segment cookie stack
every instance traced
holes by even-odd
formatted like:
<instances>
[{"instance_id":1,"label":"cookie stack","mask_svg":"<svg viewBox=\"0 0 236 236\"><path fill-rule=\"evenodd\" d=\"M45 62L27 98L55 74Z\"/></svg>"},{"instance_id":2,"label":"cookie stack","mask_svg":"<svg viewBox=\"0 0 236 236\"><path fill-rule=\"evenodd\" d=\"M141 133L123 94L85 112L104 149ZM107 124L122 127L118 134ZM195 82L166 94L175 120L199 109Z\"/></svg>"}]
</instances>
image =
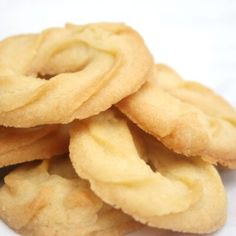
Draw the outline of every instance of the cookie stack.
<instances>
[{"instance_id":1,"label":"cookie stack","mask_svg":"<svg viewBox=\"0 0 236 236\"><path fill-rule=\"evenodd\" d=\"M140 35L131 28L123 24L107 23L98 23L80 26L68 24L63 28L53 28L45 30L39 34L13 36L0 42L0 167L13 166L0 187L0 218L13 229L22 235L98 235L122 235L140 228L145 224L158 228L181 232L196 233L210 233L222 227L226 218L226 195L221 179L215 166L218 164L232 169L236 167L236 110L222 98L209 89L195 82L184 81L174 70L163 64L155 65L151 55Z\"/></svg>"}]
</instances>

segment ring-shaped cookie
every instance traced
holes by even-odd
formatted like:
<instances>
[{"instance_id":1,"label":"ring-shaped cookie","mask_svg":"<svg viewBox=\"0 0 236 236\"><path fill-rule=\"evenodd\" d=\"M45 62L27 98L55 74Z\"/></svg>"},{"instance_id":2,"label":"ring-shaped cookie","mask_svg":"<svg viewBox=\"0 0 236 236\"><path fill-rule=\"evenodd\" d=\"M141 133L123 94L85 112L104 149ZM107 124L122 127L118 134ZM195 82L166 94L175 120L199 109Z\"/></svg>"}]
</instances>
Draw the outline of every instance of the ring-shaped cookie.
<instances>
[{"instance_id":1,"label":"ring-shaped cookie","mask_svg":"<svg viewBox=\"0 0 236 236\"><path fill-rule=\"evenodd\" d=\"M198 158L189 158L183 157L168 150L160 143L140 130L137 131L128 124L127 120L112 111L107 111L97 116L79 122L75 122L71 129L70 133L71 137L69 150L72 163L77 173L83 178L89 180L92 190L102 199L106 202L118 208L120 208L126 213L132 216L137 220L143 223L160 228L169 229L176 231L194 233L208 233L214 231L223 225L226 217L226 199L223 185L219 176L215 168L210 164L205 162Z\"/></svg>"},{"instance_id":2,"label":"ring-shaped cookie","mask_svg":"<svg viewBox=\"0 0 236 236\"><path fill-rule=\"evenodd\" d=\"M123 24L102 23L98 24L90 24L82 26L71 25L67 25L63 28L54 28L46 30L39 34L31 35L22 35L8 38L0 42L0 124L4 126L21 127L31 127L39 125L58 123L68 123L76 118L81 119L94 115L108 108L113 104L130 94L136 91L145 81L149 72L153 66L152 58L142 39L137 32Z\"/></svg>"},{"instance_id":3,"label":"ring-shaped cookie","mask_svg":"<svg viewBox=\"0 0 236 236\"><path fill-rule=\"evenodd\" d=\"M177 153L187 156L200 156L205 160L214 164L219 163L230 168L236 168L236 110L231 106L221 97L216 94L211 90L198 83L182 80L176 72L167 66L161 64L156 66L155 72L148 82L136 93L124 99L118 104L118 108L142 129L156 137L161 142L170 149Z\"/></svg>"}]
</instances>

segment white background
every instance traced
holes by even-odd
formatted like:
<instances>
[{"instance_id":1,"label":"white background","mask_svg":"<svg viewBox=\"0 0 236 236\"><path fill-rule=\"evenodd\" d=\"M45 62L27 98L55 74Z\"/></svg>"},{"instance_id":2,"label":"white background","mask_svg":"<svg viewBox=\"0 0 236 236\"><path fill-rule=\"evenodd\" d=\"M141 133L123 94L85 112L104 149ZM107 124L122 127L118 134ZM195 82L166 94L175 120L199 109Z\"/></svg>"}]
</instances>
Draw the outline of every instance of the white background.
<instances>
[{"instance_id":1,"label":"white background","mask_svg":"<svg viewBox=\"0 0 236 236\"><path fill-rule=\"evenodd\" d=\"M0 39L13 34L32 32L37 32L45 28L52 26L62 26L67 22L76 23L80 24L99 21L107 21L124 22L135 28L141 33L154 56L156 61L166 63L173 67L186 79L199 81L215 89L219 93L223 95L236 107L236 1L232 0L200 0L196 1L184 0L120 0L114 1L110 0L43 0L39 1L29 0L0 0ZM222 175L229 198L228 220L225 228L212 235L223 236L236 235L236 171L225 171ZM143 231L131 235L159 235L163 236L170 235L183 235L179 234L145 229ZM0 236L15 235L7 227L0 222Z\"/></svg>"}]
</instances>

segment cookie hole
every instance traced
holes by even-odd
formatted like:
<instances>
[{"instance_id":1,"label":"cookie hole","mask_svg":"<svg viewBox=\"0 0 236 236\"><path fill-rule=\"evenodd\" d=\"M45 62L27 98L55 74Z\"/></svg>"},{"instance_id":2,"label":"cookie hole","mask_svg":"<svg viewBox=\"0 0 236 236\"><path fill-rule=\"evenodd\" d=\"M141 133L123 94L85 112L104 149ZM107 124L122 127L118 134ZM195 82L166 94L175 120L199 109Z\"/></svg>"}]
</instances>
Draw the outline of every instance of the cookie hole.
<instances>
[{"instance_id":1,"label":"cookie hole","mask_svg":"<svg viewBox=\"0 0 236 236\"><path fill-rule=\"evenodd\" d=\"M44 73L38 72L36 75L37 78L45 80L49 80L54 77L60 74L73 73L75 73L83 70L87 67L90 62L90 60L88 60L86 61L82 64L75 66L77 67L72 68L71 69L69 65L68 68L64 65L64 69L63 67L59 68L61 69L55 72L57 73L48 74L50 73Z\"/></svg>"},{"instance_id":2,"label":"cookie hole","mask_svg":"<svg viewBox=\"0 0 236 236\"><path fill-rule=\"evenodd\" d=\"M148 160L146 163L151 169L154 173L155 172L157 171L154 165L151 161Z\"/></svg>"},{"instance_id":3,"label":"cookie hole","mask_svg":"<svg viewBox=\"0 0 236 236\"><path fill-rule=\"evenodd\" d=\"M64 154L66 155L55 156L54 158L50 159L49 163L48 172L51 175L57 175L62 177L66 179L69 179L78 178L78 176L74 170L69 159L68 155Z\"/></svg>"},{"instance_id":4,"label":"cookie hole","mask_svg":"<svg viewBox=\"0 0 236 236\"><path fill-rule=\"evenodd\" d=\"M49 74L44 74L38 73L37 75L37 79L38 78L45 80L49 80L54 77L57 75L55 74L53 75Z\"/></svg>"},{"instance_id":5,"label":"cookie hole","mask_svg":"<svg viewBox=\"0 0 236 236\"><path fill-rule=\"evenodd\" d=\"M14 164L16 165L5 166L7 167L1 167L0 170L0 187L3 183L3 178L7 175L17 167L20 165L18 164Z\"/></svg>"}]
</instances>

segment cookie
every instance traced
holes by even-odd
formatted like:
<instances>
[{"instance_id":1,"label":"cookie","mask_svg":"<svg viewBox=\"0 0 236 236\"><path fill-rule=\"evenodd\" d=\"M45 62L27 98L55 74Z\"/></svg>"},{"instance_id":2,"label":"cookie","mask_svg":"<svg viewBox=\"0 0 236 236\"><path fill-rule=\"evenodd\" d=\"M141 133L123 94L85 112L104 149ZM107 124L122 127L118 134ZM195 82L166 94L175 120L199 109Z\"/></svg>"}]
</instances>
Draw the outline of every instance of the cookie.
<instances>
[{"instance_id":1,"label":"cookie","mask_svg":"<svg viewBox=\"0 0 236 236\"><path fill-rule=\"evenodd\" d=\"M226 216L226 198L223 186L219 175L216 169L210 164L205 162L198 158L187 158L170 151L159 142L136 127L135 128L123 117L117 112L110 110L92 118L79 122L75 122L70 131L71 138L69 150L72 163L77 173L83 178L89 181L91 185L91 189L102 199L107 203L119 208L139 221L155 227L181 232L196 233L209 233L215 231L224 224Z\"/></svg>"},{"instance_id":2,"label":"cookie","mask_svg":"<svg viewBox=\"0 0 236 236\"><path fill-rule=\"evenodd\" d=\"M68 148L69 138L67 128L59 125L53 125L49 126L44 126L33 128L23 129L25 128L12 128L0 127L0 167L26 162L39 159L47 159L52 157L58 155L68 152Z\"/></svg>"},{"instance_id":3,"label":"cookie","mask_svg":"<svg viewBox=\"0 0 236 236\"><path fill-rule=\"evenodd\" d=\"M38 34L13 36L0 42L0 92L1 96L0 105L0 125L7 126L25 128L40 125L60 123L68 123L75 119L83 119L89 117L109 108L111 105L116 103L128 95L135 92L146 81L149 72L153 66L153 59L143 40L139 34L129 27L123 24L102 23L79 26L67 24L64 28L53 28L45 30Z\"/></svg>"},{"instance_id":4,"label":"cookie","mask_svg":"<svg viewBox=\"0 0 236 236\"><path fill-rule=\"evenodd\" d=\"M88 182L79 178L74 171L68 158L61 157L48 161L46 160L39 163L32 163L24 164L19 167L6 176L4 180L5 184L0 187L0 218L4 221L12 228L22 235L47 236L52 236L56 235L65 236L69 235L73 236L78 235L100 236L111 235L123 235L142 226L120 211L112 208L104 203L90 190Z\"/></svg>"},{"instance_id":5,"label":"cookie","mask_svg":"<svg viewBox=\"0 0 236 236\"><path fill-rule=\"evenodd\" d=\"M205 160L214 164L219 163L230 168L236 168L236 110L231 106L221 97L216 94L211 90L198 83L194 82L185 81L180 78L176 72L167 66L161 64L156 66L155 73L150 78L148 82L136 93L124 99L117 105L119 109L141 128L154 136L167 147L177 153L187 156L200 156Z\"/></svg>"}]
</instances>

